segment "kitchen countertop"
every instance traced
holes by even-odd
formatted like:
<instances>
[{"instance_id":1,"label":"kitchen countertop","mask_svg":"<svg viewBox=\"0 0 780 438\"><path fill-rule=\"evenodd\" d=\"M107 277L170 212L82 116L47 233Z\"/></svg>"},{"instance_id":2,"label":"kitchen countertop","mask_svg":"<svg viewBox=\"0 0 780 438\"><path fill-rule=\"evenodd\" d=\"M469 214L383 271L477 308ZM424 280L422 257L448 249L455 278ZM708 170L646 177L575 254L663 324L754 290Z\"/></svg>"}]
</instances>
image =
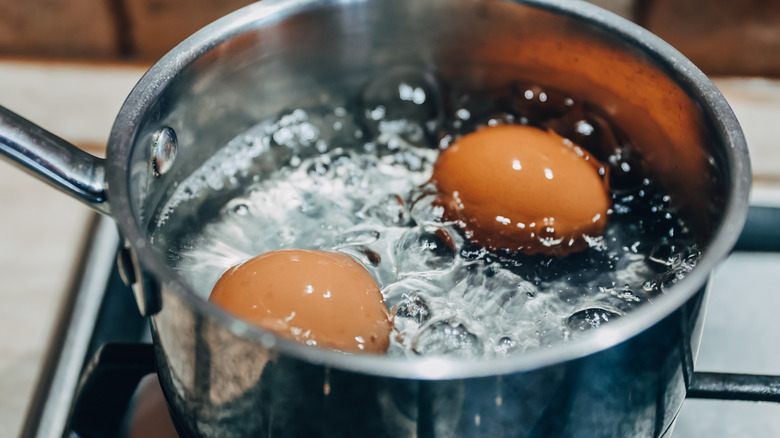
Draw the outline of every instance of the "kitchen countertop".
<instances>
[{"instance_id":1,"label":"kitchen countertop","mask_svg":"<svg viewBox=\"0 0 780 438\"><path fill-rule=\"evenodd\" d=\"M0 436L18 436L59 309L61 296L68 288L88 218L92 213L88 208L39 182L4 162L0 163L0 288L4 305L0 307ZM117 64L78 64L0 60L0 104L24 116L93 153L101 154L113 120L125 97L145 70L142 66ZM734 108L745 130L751 152L756 183L753 194L754 202L780 206L780 149L775 134L775 127L780 117L780 82L760 79L724 79L715 80Z\"/></svg>"},{"instance_id":2,"label":"kitchen countertop","mask_svg":"<svg viewBox=\"0 0 780 438\"><path fill-rule=\"evenodd\" d=\"M0 294L3 304L0 308L0 437L13 437L19 434L59 310L61 297L68 288L92 210L0 160L0 288ZM84 64L7 61L0 61L0 104L22 115L64 138L95 154L102 154L113 120L126 96L146 69L133 65L109 64Z\"/></svg>"}]
</instances>

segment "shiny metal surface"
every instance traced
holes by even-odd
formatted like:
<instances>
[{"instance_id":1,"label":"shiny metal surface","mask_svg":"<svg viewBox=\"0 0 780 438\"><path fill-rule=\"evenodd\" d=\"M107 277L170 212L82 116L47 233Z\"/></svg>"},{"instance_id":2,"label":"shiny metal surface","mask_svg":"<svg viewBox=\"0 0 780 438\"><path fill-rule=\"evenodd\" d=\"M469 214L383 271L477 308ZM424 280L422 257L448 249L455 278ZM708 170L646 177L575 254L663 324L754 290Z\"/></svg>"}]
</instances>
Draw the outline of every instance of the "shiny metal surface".
<instances>
[{"instance_id":1,"label":"shiny metal surface","mask_svg":"<svg viewBox=\"0 0 780 438\"><path fill-rule=\"evenodd\" d=\"M79 200L99 212L106 214L110 213L104 177L103 160L93 156L79 149L62 139L19 116L5 108L0 107L0 153L10 162L59 190Z\"/></svg>"},{"instance_id":2,"label":"shiny metal surface","mask_svg":"<svg viewBox=\"0 0 780 438\"><path fill-rule=\"evenodd\" d=\"M161 381L184 435L199 436L540 436L661 436L667 432L684 398L700 336L705 283L713 267L728 254L745 220L750 172L744 139L734 115L714 85L678 52L637 26L584 3L559 0L500 1L418 0L377 1L267 0L238 11L195 34L153 66L127 98L112 131L105 168L113 214L144 269L161 289L147 288L144 302L160 299L161 309L152 319ZM287 342L231 317L189 290L167 263L167 247L179 238L174 225L151 242L156 216L175 187L229 140L263 118L284 109L314 103L342 105L373 75L399 65L432 71L441 81L479 91L521 79L539 81L601 104L635 142L647 168L678 200L705 248L697 269L652 304L581 339L505 359L470 361L441 358L412 359L343 354ZM154 134L167 125L178 134L176 160L164 174L153 172ZM179 209L173 224L203 209ZM92 176L102 175L98 164Z\"/></svg>"},{"instance_id":3,"label":"shiny metal surface","mask_svg":"<svg viewBox=\"0 0 780 438\"><path fill-rule=\"evenodd\" d=\"M689 388L688 397L692 398L765 401L780 402L780 382L776 376L770 376L717 373L697 373Z\"/></svg>"},{"instance_id":4,"label":"shiny metal surface","mask_svg":"<svg viewBox=\"0 0 780 438\"><path fill-rule=\"evenodd\" d=\"M153 319L159 374L168 402L174 407L182 436L366 437L658 437L667 432L684 399L702 323L703 291L668 317L629 341L583 358L526 371L462 378L402 378L376 375L368 371L350 371L337 366L324 366L283 354L272 348L260 348L250 340L236 335L218 321L187 311L188 306L177 293L164 294L163 310ZM428 360L429 373L434 374L438 365L447 373L453 361ZM417 372L420 363L398 360L385 362L399 368L410 366Z\"/></svg>"}]
</instances>

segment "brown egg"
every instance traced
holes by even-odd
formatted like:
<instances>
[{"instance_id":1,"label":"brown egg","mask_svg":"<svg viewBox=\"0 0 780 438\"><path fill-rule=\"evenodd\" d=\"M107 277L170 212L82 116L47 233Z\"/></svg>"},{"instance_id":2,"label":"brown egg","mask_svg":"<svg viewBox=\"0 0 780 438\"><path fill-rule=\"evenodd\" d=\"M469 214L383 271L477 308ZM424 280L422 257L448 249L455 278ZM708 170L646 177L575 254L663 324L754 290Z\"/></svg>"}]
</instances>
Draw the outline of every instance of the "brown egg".
<instances>
[{"instance_id":1,"label":"brown egg","mask_svg":"<svg viewBox=\"0 0 780 438\"><path fill-rule=\"evenodd\" d=\"M600 236L605 229L610 202L607 190L606 169L584 150L554 133L532 127L516 125L499 125L480 129L463 137L441 153L435 165L432 180L439 190L438 203L444 207L445 219L458 221L468 238L479 245L493 249L506 249L530 255L539 253L549 255L562 256L588 248L587 237Z\"/></svg>"},{"instance_id":2,"label":"brown egg","mask_svg":"<svg viewBox=\"0 0 780 438\"><path fill-rule=\"evenodd\" d=\"M392 326L388 312L376 281L365 268L349 256L334 252L311 250L279 250L263 254L231 268L223 274L213 289L209 299L230 313L277 335L311 345L326 347L346 352L365 352L378 353L387 351Z\"/></svg>"}]
</instances>

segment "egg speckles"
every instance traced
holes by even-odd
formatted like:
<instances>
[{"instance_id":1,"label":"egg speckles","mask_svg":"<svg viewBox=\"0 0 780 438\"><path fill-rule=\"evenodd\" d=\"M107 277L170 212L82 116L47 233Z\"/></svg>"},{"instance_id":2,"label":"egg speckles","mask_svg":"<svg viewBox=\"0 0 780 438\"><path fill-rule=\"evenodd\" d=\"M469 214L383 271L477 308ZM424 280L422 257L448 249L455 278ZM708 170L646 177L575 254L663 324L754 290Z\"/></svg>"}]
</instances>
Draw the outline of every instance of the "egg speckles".
<instances>
[{"instance_id":1,"label":"egg speckles","mask_svg":"<svg viewBox=\"0 0 780 438\"><path fill-rule=\"evenodd\" d=\"M445 219L457 221L469 239L482 246L492 249L505 249L530 255L537 254L563 256L588 248L588 238L601 235L605 229L610 202L606 179L606 169L584 150L556 134L532 127L517 125L499 125L480 129L463 137L442 152L435 165L432 180L439 190L438 201L444 208Z\"/></svg>"},{"instance_id":2,"label":"egg speckles","mask_svg":"<svg viewBox=\"0 0 780 438\"><path fill-rule=\"evenodd\" d=\"M387 350L392 326L388 312L376 281L365 268L349 256L335 252L312 250L278 250L263 254L231 268L223 274L213 289L209 299L230 313L277 335L311 345L316 345L346 352L360 352L383 353Z\"/></svg>"}]
</instances>

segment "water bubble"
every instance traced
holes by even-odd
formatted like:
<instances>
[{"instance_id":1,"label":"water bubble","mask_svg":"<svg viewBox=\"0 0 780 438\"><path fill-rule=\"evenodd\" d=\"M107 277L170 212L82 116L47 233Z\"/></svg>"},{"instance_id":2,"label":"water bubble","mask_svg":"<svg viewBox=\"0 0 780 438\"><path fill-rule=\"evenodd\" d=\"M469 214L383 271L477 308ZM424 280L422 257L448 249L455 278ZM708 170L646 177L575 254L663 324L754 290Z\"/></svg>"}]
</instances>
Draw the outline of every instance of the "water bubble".
<instances>
[{"instance_id":1,"label":"water bubble","mask_svg":"<svg viewBox=\"0 0 780 438\"><path fill-rule=\"evenodd\" d=\"M363 230L358 230L347 232L338 237L337 244L340 245L367 245L376 242L380 236L380 232L372 229L365 229Z\"/></svg>"},{"instance_id":2,"label":"water bubble","mask_svg":"<svg viewBox=\"0 0 780 438\"><path fill-rule=\"evenodd\" d=\"M419 190L412 194L412 201L410 209L410 214L413 220L419 224L423 224L433 222L439 222L442 218L445 210L436 201L438 196L434 185L430 184L420 188Z\"/></svg>"},{"instance_id":3,"label":"water bubble","mask_svg":"<svg viewBox=\"0 0 780 438\"><path fill-rule=\"evenodd\" d=\"M681 250L677 244L672 242L665 242L652 248L651 252L648 256L648 260L664 266L676 266L681 260L681 256L680 252Z\"/></svg>"},{"instance_id":4,"label":"water bubble","mask_svg":"<svg viewBox=\"0 0 780 438\"><path fill-rule=\"evenodd\" d=\"M408 67L399 67L391 70L372 79L361 92L361 101L363 108L368 109L383 107L387 110L378 118L393 120L404 119L426 121L435 118L438 114L439 96L438 83L432 75L424 71Z\"/></svg>"},{"instance_id":5,"label":"water bubble","mask_svg":"<svg viewBox=\"0 0 780 438\"><path fill-rule=\"evenodd\" d=\"M365 157L361 157L351 152L345 151L341 149L336 149L334 154L331 158L331 164L330 175L347 185L352 186L364 187L368 181L366 179L366 173L375 163Z\"/></svg>"},{"instance_id":6,"label":"water bubble","mask_svg":"<svg viewBox=\"0 0 780 438\"><path fill-rule=\"evenodd\" d=\"M506 356L511 354L517 348L517 344L514 339L508 336L504 336L499 339L496 346L497 351L501 354Z\"/></svg>"},{"instance_id":7,"label":"water bubble","mask_svg":"<svg viewBox=\"0 0 780 438\"><path fill-rule=\"evenodd\" d=\"M447 133L440 133L439 136L438 145L439 149L446 149L454 140L453 136L451 134Z\"/></svg>"},{"instance_id":8,"label":"water bubble","mask_svg":"<svg viewBox=\"0 0 780 438\"><path fill-rule=\"evenodd\" d=\"M323 157L318 157L308 166L307 171L309 175L317 177L326 175L330 168L330 159L326 156L321 156Z\"/></svg>"},{"instance_id":9,"label":"water bubble","mask_svg":"<svg viewBox=\"0 0 780 438\"><path fill-rule=\"evenodd\" d=\"M578 311L569 316L565 325L572 331L577 332L587 331L598 327L620 317L619 313L598 307L594 307Z\"/></svg>"},{"instance_id":10,"label":"water bubble","mask_svg":"<svg viewBox=\"0 0 780 438\"><path fill-rule=\"evenodd\" d=\"M308 121L308 116L307 112L301 109L296 109L291 112L282 114L275 128L271 134L272 139L276 145L287 147L294 150L313 145L319 137L320 129Z\"/></svg>"},{"instance_id":11,"label":"water bubble","mask_svg":"<svg viewBox=\"0 0 780 438\"><path fill-rule=\"evenodd\" d=\"M322 216L325 209L322 201L317 197L310 194L306 194L302 197L299 208L300 212L307 216L312 217L318 218Z\"/></svg>"},{"instance_id":12,"label":"water bubble","mask_svg":"<svg viewBox=\"0 0 780 438\"><path fill-rule=\"evenodd\" d=\"M615 296L627 302L638 302L642 300L630 289L627 286L626 288L615 291Z\"/></svg>"},{"instance_id":13,"label":"water bubble","mask_svg":"<svg viewBox=\"0 0 780 438\"><path fill-rule=\"evenodd\" d=\"M564 116L573 104L568 106L562 103L565 97L565 93L550 87L542 87L536 84L524 82L517 82L512 88L514 111L519 117L524 118L532 124L539 125L551 119L560 118Z\"/></svg>"},{"instance_id":14,"label":"water bubble","mask_svg":"<svg viewBox=\"0 0 780 438\"><path fill-rule=\"evenodd\" d=\"M508 113L500 113L498 114L494 114L489 116L485 124L489 126L494 126L510 124L514 124L516 120L515 115Z\"/></svg>"},{"instance_id":15,"label":"water bubble","mask_svg":"<svg viewBox=\"0 0 780 438\"><path fill-rule=\"evenodd\" d=\"M392 308L394 329L398 332L398 342L406 349L410 348L412 338L419 332L420 326L430 320L434 313L429 301L442 293L435 285L415 279L406 279L392 284L382 290L386 303Z\"/></svg>"},{"instance_id":16,"label":"water bubble","mask_svg":"<svg viewBox=\"0 0 780 438\"><path fill-rule=\"evenodd\" d=\"M272 126L270 135L274 143L289 148L296 154L302 154L302 158L311 156L315 153L325 153L333 146L338 146L354 142L355 134L360 130L354 119L342 108L335 109L325 106L317 106L304 109L298 109L283 113L276 124Z\"/></svg>"},{"instance_id":17,"label":"water bubble","mask_svg":"<svg viewBox=\"0 0 780 438\"><path fill-rule=\"evenodd\" d=\"M589 123L585 120L581 120L575 123L575 128L576 132L582 135L587 136L592 135L595 130L594 126Z\"/></svg>"},{"instance_id":18,"label":"water bubble","mask_svg":"<svg viewBox=\"0 0 780 438\"><path fill-rule=\"evenodd\" d=\"M455 114L458 119L463 120L469 120L471 116L471 113L465 108L459 108L461 109L456 110Z\"/></svg>"},{"instance_id":19,"label":"water bubble","mask_svg":"<svg viewBox=\"0 0 780 438\"><path fill-rule=\"evenodd\" d=\"M366 215L377 219L387 226L401 226L406 225L409 221L410 215L402 198L397 194L390 194L381 199L378 203L370 206L366 211Z\"/></svg>"},{"instance_id":20,"label":"water bubble","mask_svg":"<svg viewBox=\"0 0 780 438\"><path fill-rule=\"evenodd\" d=\"M467 134L482 126L488 125L491 119L500 118L504 116L515 117L511 112L510 90L504 87L498 89L491 90L485 94L475 95L456 88L451 89L445 101L445 108L444 112L447 116L445 123L445 130L460 135Z\"/></svg>"},{"instance_id":21,"label":"water bubble","mask_svg":"<svg viewBox=\"0 0 780 438\"><path fill-rule=\"evenodd\" d=\"M413 171L419 171L425 168L428 157L423 156L412 151L400 151L394 155L395 163L396 164L405 166L408 170Z\"/></svg>"},{"instance_id":22,"label":"water bubble","mask_svg":"<svg viewBox=\"0 0 780 438\"><path fill-rule=\"evenodd\" d=\"M657 283L659 287L661 292L664 292L679 282L691 271L692 267L687 265L681 265L661 274L658 278Z\"/></svg>"},{"instance_id":23,"label":"water bubble","mask_svg":"<svg viewBox=\"0 0 780 438\"><path fill-rule=\"evenodd\" d=\"M433 226L421 226L412 228L404 233L396 244L396 257L398 261L397 269L403 273L435 270L447 270L454 264L456 254L454 241L450 235L444 228Z\"/></svg>"},{"instance_id":24,"label":"water bubble","mask_svg":"<svg viewBox=\"0 0 780 438\"><path fill-rule=\"evenodd\" d=\"M295 230L289 227L283 227L277 232L277 236L282 246L288 246L294 243L297 236Z\"/></svg>"},{"instance_id":25,"label":"water bubble","mask_svg":"<svg viewBox=\"0 0 780 438\"><path fill-rule=\"evenodd\" d=\"M252 135L245 135L242 140L247 147L251 147L255 145L259 140L258 138Z\"/></svg>"},{"instance_id":26,"label":"water bubble","mask_svg":"<svg viewBox=\"0 0 780 438\"><path fill-rule=\"evenodd\" d=\"M386 145L389 150L394 151L400 149L406 145L423 146L427 146L427 135L426 131L422 126L410 123L406 120L388 121L383 120L379 122L378 129L379 134L376 139L378 143Z\"/></svg>"},{"instance_id":27,"label":"water bubble","mask_svg":"<svg viewBox=\"0 0 780 438\"><path fill-rule=\"evenodd\" d=\"M381 255L369 247L364 245L349 245L338 248L338 251L351 256L356 259L367 268L380 266L382 259ZM381 284L382 279L378 279Z\"/></svg>"},{"instance_id":28,"label":"water bubble","mask_svg":"<svg viewBox=\"0 0 780 438\"><path fill-rule=\"evenodd\" d=\"M648 293L652 293L659 292L660 290L660 286L657 278L653 278L643 282L642 286L642 290Z\"/></svg>"},{"instance_id":29,"label":"water bubble","mask_svg":"<svg viewBox=\"0 0 780 438\"><path fill-rule=\"evenodd\" d=\"M600 292L605 293L618 298L626 302L631 303L638 302L642 300L631 290L631 288L627 285L622 288L617 288L613 286L605 287L600 287L598 288Z\"/></svg>"},{"instance_id":30,"label":"water bubble","mask_svg":"<svg viewBox=\"0 0 780 438\"><path fill-rule=\"evenodd\" d=\"M428 324L416 335L412 343L412 351L418 355L433 356L454 356L467 359L472 359L482 357L484 350L482 342L477 335L471 332L463 322L453 316L447 319L435 321Z\"/></svg>"},{"instance_id":31,"label":"water bubble","mask_svg":"<svg viewBox=\"0 0 780 438\"><path fill-rule=\"evenodd\" d=\"M391 70L372 79L362 90L360 96L360 104L363 109L365 125L376 136L383 134L397 137L409 143L422 146L427 143L428 128L431 121L437 121L440 117L440 96L438 83L432 75L424 71L408 67L402 67ZM388 139L380 139L380 142L386 143Z\"/></svg>"},{"instance_id":32,"label":"water bubble","mask_svg":"<svg viewBox=\"0 0 780 438\"><path fill-rule=\"evenodd\" d=\"M381 290L389 307L393 307L406 299L410 296L417 295L431 299L442 296L443 292L437 283L411 277L389 284Z\"/></svg>"},{"instance_id":33,"label":"water bubble","mask_svg":"<svg viewBox=\"0 0 780 438\"><path fill-rule=\"evenodd\" d=\"M375 251L369 248L365 247L361 247L360 249L370 263L370 264L374 266L378 266L381 262L381 256Z\"/></svg>"},{"instance_id":34,"label":"water bubble","mask_svg":"<svg viewBox=\"0 0 780 438\"><path fill-rule=\"evenodd\" d=\"M425 299L415 291L408 295L405 295L403 300L396 305L395 318L403 318L410 319L417 324L421 324L427 322L431 317L432 313Z\"/></svg>"},{"instance_id":35,"label":"water bubble","mask_svg":"<svg viewBox=\"0 0 780 438\"><path fill-rule=\"evenodd\" d=\"M373 121L379 121L384 119L386 112L385 105L378 105L372 108L374 109L367 108L366 114L369 119Z\"/></svg>"},{"instance_id":36,"label":"water bubble","mask_svg":"<svg viewBox=\"0 0 780 438\"><path fill-rule=\"evenodd\" d=\"M695 245L677 242L668 242L655 246L647 257L648 261L652 262L657 269L662 269L662 271L655 279L646 281L645 290L657 292L662 292L671 287L685 277L695 266L701 254L695 246Z\"/></svg>"},{"instance_id":37,"label":"water bubble","mask_svg":"<svg viewBox=\"0 0 780 438\"><path fill-rule=\"evenodd\" d=\"M615 155L609 156L606 160L609 165L609 181L611 189L618 194L629 194L633 196L635 202L629 202L628 205L635 208L638 206L644 207L647 203L646 199L648 196L646 189L641 183L638 177L640 165L634 161L635 157L631 159L624 158L620 152L615 159Z\"/></svg>"},{"instance_id":38,"label":"water bubble","mask_svg":"<svg viewBox=\"0 0 780 438\"><path fill-rule=\"evenodd\" d=\"M247 201L243 199L235 199L230 202L226 206L230 214L237 216L246 216L250 214L250 208Z\"/></svg>"}]
</instances>

